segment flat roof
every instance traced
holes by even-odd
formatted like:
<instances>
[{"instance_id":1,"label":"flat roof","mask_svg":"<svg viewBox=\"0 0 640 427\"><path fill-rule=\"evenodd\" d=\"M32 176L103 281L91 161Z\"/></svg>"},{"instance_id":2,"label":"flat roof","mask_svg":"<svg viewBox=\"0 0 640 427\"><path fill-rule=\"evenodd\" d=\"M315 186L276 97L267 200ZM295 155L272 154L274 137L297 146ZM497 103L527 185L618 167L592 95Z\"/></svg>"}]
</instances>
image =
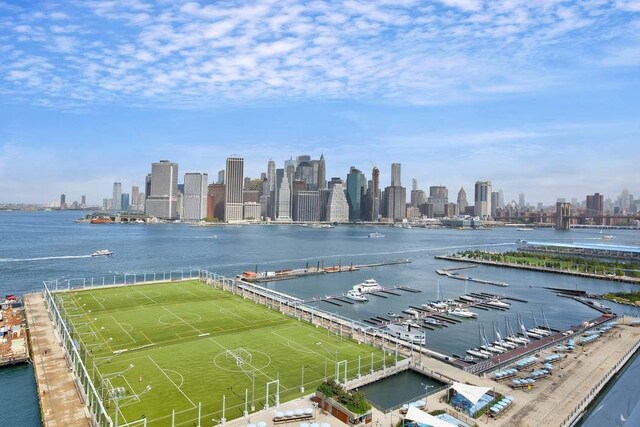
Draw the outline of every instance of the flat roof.
<instances>
[{"instance_id":1,"label":"flat roof","mask_svg":"<svg viewBox=\"0 0 640 427\"><path fill-rule=\"evenodd\" d=\"M544 246L560 248L575 249L584 249L600 251L621 252L640 254L640 247L634 246L587 243L564 243L550 242L529 241L525 242L527 246Z\"/></svg>"}]
</instances>

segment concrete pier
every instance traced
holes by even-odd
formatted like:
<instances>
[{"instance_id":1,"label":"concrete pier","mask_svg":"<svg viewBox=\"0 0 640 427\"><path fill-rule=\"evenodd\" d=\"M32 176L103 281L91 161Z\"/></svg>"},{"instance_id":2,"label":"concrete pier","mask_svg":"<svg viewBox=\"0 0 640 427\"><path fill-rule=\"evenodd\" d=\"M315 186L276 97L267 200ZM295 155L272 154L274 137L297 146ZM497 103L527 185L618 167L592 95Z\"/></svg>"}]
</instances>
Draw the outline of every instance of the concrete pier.
<instances>
[{"instance_id":1,"label":"concrete pier","mask_svg":"<svg viewBox=\"0 0 640 427\"><path fill-rule=\"evenodd\" d=\"M40 405L43 425L49 427L85 427L90 425L86 415L84 406L75 387L72 373L65 359L64 351L54 330L54 326L49 317L42 293L26 294L24 298L26 316L29 327L29 337Z\"/></svg>"}]
</instances>

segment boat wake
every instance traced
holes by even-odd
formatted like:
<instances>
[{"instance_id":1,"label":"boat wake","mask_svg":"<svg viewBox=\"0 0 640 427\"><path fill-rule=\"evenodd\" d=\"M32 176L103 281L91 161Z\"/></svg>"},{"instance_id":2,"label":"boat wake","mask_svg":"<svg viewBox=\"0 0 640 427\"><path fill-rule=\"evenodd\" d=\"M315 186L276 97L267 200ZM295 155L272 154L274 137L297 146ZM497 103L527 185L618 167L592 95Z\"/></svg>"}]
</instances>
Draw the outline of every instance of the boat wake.
<instances>
[{"instance_id":1,"label":"boat wake","mask_svg":"<svg viewBox=\"0 0 640 427\"><path fill-rule=\"evenodd\" d=\"M0 258L0 262L18 262L39 261L49 260L66 259L72 259L91 258L91 255L76 255L74 256L57 256L45 257L23 258Z\"/></svg>"}]
</instances>

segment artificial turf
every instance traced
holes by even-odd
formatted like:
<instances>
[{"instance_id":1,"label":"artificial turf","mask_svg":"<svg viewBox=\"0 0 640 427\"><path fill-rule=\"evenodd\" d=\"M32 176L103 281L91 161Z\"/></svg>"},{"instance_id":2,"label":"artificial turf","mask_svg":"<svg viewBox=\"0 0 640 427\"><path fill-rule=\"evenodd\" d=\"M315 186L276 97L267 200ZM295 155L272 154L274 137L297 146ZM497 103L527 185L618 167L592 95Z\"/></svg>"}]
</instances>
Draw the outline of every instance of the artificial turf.
<instances>
[{"instance_id":1,"label":"artificial turf","mask_svg":"<svg viewBox=\"0 0 640 427\"><path fill-rule=\"evenodd\" d=\"M113 419L115 415L115 401L109 397L111 388L123 387L126 395L119 400L118 416L120 424L146 418L149 425L171 425L172 412L175 411L175 425L196 425L199 405L203 425L215 424L222 416L222 403L224 394L227 420L242 416L247 392L250 408L252 401L257 411L265 407L267 382L279 380L281 402L290 400L312 391L326 376L335 377L337 361L347 360L347 377L357 377L359 366L362 374L382 368L384 355L381 350L334 334L222 290L213 288L197 280L62 292L56 294L65 314L75 331L74 337L87 354L87 365ZM274 406L275 384L270 387L269 405ZM393 355L387 355L386 365L392 363ZM237 357L239 347L248 352ZM299 391L304 379L305 393Z\"/></svg>"}]
</instances>

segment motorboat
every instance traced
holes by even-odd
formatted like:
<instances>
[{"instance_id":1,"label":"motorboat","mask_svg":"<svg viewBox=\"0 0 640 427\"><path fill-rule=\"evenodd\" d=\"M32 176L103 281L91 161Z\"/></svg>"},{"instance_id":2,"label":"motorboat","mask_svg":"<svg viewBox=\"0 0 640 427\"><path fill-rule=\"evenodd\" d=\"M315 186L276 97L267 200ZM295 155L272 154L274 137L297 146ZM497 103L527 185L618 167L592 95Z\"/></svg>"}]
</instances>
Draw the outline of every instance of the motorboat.
<instances>
[{"instance_id":1,"label":"motorboat","mask_svg":"<svg viewBox=\"0 0 640 427\"><path fill-rule=\"evenodd\" d=\"M445 325L445 323L431 317L427 317L423 319L423 323L426 325L441 326Z\"/></svg>"},{"instance_id":2,"label":"motorboat","mask_svg":"<svg viewBox=\"0 0 640 427\"><path fill-rule=\"evenodd\" d=\"M361 293L368 293L382 291L384 288L380 285L378 283L375 279L368 279L363 282L354 286L352 289Z\"/></svg>"},{"instance_id":3,"label":"motorboat","mask_svg":"<svg viewBox=\"0 0 640 427\"><path fill-rule=\"evenodd\" d=\"M448 311L449 314L457 317L468 318L477 318L477 313L472 312L468 310L465 308L460 308L458 307Z\"/></svg>"},{"instance_id":4,"label":"motorboat","mask_svg":"<svg viewBox=\"0 0 640 427\"><path fill-rule=\"evenodd\" d=\"M373 232L368 234L368 238L381 238L385 237L385 235L377 232Z\"/></svg>"},{"instance_id":5,"label":"motorboat","mask_svg":"<svg viewBox=\"0 0 640 427\"><path fill-rule=\"evenodd\" d=\"M369 300L363 294L358 291L354 290L351 290L346 293L345 297L353 301L364 302Z\"/></svg>"},{"instance_id":6,"label":"motorboat","mask_svg":"<svg viewBox=\"0 0 640 427\"><path fill-rule=\"evenodd\" d=\"M405 312L414 316L418 317L420 313L416 310L412 308L407 308L405 311Z\"/></svg>"},{"instance_id":7,"label":"motorboat","mask_svg":"<svg viewBox=\"0 0 640 427\"><path fill-rule=\"evenodd\" d=\"M605 235L601 238L604 240L611 240L615 239L615 236L611 235Z\"/></svg>"},{"instance_id":8,"label":"motorboat","mask_svg":"<svg viewBox=\"0 0 640 427\"><path fill-rule=\"evenodd\" d=\"M451 299L446 299L448 300L442 301L448 306L458 306L458 303Z\"/></svg>"},{"instance_id":9,"label":"motorboat","mask_svg":"<svg viewBox=\"0 0 640 427\"><path fill-rule=\"evenodd\" d=\"M502 301L497 298L493 298L485 301L484 300L484 304L500 308L510 308L510 304L506 303Z\"/></svg>"},{"instance_id":10,"label":"motorboat","mask_svg":"<svg viewBox=\"0 0 640 427\"><path fill-rule=\"evenodd\" d=\"M439 301L431 301L427 304L436 309L446 309L450 307L444 302L440 301Z\"/></svg>"},{"instance_id":11,"label":"motorboat","mask_svg":"<svg viewBox=\"0 0 640 427\"><path fill-rule=\"evenodd\" d=\"M392 318L401 318L402 316L394 312L391 311L387 313L388 316Z\"/></svg>"},{"instance_id":12,"label":"motorboat","mask_svg":"<svg viewBox=\"0 0 640 427\"><path fill-rule=\"evenodd\" d=\"M91 254L92 257L103 256L109 256L113 254L114 253L110 250L106 249L102 249L96 251Z\"/></svg>"},{"instance_id":13,"label":"motorboat","mask_svg":"<svg viewBox=\"0 0 640 427\"><path fill-rule=\"evenodd\" d=\"M478 298L466 294L464 295L459 296L459 299L464 301L477 303L478 302L482 302L482 300Z\"/></svg>"}]
</instances>

